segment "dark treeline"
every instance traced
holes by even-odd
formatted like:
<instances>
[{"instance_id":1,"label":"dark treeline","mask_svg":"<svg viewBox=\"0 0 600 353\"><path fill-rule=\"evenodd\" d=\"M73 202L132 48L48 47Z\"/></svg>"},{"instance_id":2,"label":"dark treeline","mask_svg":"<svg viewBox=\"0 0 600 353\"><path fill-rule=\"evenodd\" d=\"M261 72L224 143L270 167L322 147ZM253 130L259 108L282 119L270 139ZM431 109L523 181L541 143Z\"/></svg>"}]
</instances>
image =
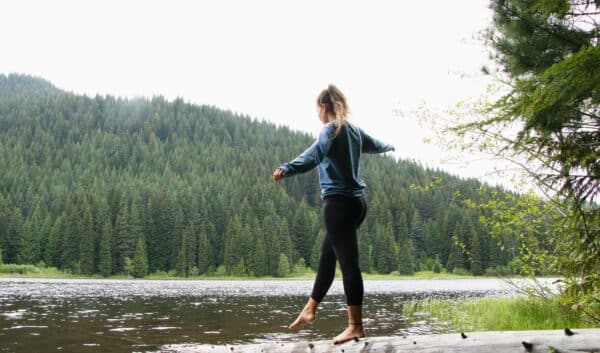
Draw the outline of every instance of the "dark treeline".
<instances>
[{"instance_id":1,"label":"dark treeline","mask_svg":"<svg viewBox=\"0 0 600 353\"><path fill-rule=\"evenodd\" d=\"M272 169L303 151L313 140L312 136L208 106L189 104L180 99L170 102L159 96L151 99L125 99L108 96L87 97L62 91L42 79L13 74L0 76L0 245L3 263L51 265L74 273L107 275L126 272L138 276L159 271L174 271L183 275L208 273L260 276L284 276L295 266L315 266L320 245L324 236L316 170L275 184L271 179ZM408 274L421 269L460 271L482 274L487 270L506 268L515 256L514 246L493 241L480 225L476 211L462 206L455 193L478 202L481 183L472 179L464 180L440 171L427 169L412 161L396 161L390 157L364 155L360 173L368 185L366 196L370 211L359 235L362 269L366 272L388 273L395 271Z\"/></svg>"}]
</instances>

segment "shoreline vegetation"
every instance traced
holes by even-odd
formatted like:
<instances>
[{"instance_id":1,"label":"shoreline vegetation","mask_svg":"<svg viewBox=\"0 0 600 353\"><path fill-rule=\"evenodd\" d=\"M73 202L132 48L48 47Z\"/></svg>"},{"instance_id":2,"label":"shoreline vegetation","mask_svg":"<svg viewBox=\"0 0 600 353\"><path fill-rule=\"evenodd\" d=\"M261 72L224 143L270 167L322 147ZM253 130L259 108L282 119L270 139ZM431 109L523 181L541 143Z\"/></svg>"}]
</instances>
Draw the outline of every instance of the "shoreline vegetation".
<instances>
[{"instance_id":1,"label":"shoreline vegetation","mask_svg":"<svg viewBox=\"0 0 600 353\"><path fill-rule=\"evenodd\" d=\"M448 328L447 332L502 331L542 330L551 329L598 327L592 323L585 321L580 311L573 310L561 303L558 296L546 298L517 296L515 297L486 297L459 299L442 299L430 298L419 301L412 301L404 304L402 310L406 317L446 324Z\"/></svg>"},{"instance_id":2,"label":"shoreline vegetation","mask_svg":"<svg viewBox=\"0 0 600 353\"><path fill-rule=\"evenodd\" d=\"M176 280L283 280L310 280L314 279L315 271L307 267L303 268L295 268L289 275L280 277L270 276L260 276L262 277L228 275L218 270L210 274L183 276L177 274L175 270L169 271L161 271L152 273L140 278L130 274L122 273L112 275L105 277L99 274L88 275L72 273L67 271L60 270L55 267L41 267L29 264L0 264L0 278L40 278L93 279L116 279L167 280L171 279ZM459 273L455 273L427 271L420 271L416 272L412 275L401 275L395 271L388 274L368 273L362 272L363 279L370 280L436 279L460 279L493 278L502 278L505 276L494 276L490 275L482 276L476 276L472 275L467 272ZM338 267L336 274L336 278L341 278L341 273ZM526 278L518 275L511 275L510 278ZM547 276L539 276L540 279Z\"/></svg>"}]
</instances>

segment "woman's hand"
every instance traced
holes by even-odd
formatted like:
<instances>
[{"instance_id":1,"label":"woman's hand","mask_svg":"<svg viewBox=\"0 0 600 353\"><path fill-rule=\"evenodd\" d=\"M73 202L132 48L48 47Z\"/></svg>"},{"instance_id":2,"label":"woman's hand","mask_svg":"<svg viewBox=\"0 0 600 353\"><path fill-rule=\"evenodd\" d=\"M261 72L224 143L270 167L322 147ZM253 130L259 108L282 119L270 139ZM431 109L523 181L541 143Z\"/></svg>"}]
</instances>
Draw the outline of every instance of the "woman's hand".
<instances>
[{"instance_id":1,"label":"woman's hand","mask_svg":"<svg viewBox=\"0 0 600 353\"><path fill-rule=\"evenodd\" d=\"M279 181L284 178L284 173L282 169L278 167L278 169L277 167L273 173L273 177L275 181Z\"/></svg>"}]
</instances>

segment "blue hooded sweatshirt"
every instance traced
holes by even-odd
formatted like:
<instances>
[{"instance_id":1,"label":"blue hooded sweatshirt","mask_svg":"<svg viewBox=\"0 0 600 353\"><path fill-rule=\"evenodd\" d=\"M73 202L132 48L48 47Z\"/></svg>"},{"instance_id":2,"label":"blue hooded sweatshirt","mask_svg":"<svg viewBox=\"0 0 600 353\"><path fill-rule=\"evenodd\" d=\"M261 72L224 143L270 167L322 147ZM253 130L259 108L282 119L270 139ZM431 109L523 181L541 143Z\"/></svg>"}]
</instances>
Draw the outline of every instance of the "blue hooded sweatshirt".
<instances>
[{"instance_id":1,"label":"blue hooded sweatshirt","mask_svg":"<svg viewBox=\"0 0 600 353\"><path fill-rule=\"evenodd\" d=\"M394 148L392 145L383 143L373 138L367 134L359 127L350 123L343 124L337 136L333 138L335 131L335 122L329 122L322 128L316 141L296 158L288 163L283 163L279 168L283 170L284 177L306 172L318 166L319 179L321 190L321 198L324 199L331 195L341 195L355 197L361 196L366 185L359 176L359 164L361 153L382 153L390 151Z\"/></svg>"}]
</instances>

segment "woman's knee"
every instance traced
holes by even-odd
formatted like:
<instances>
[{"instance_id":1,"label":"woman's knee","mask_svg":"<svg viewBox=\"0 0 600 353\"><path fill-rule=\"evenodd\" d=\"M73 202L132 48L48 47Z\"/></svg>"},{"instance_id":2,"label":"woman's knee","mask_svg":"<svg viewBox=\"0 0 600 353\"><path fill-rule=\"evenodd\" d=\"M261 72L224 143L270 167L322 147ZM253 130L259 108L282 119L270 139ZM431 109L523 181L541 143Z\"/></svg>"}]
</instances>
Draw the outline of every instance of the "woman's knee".
<instances>
[{"instance_id":1,"label":"woman's knee","mask_svg":"<svg viewBox=\"0 0 600 353\"><path fill-rule=\"evenodd\" d=\"M349 276L353 276L360 275L360 272L361 274L358 258L357 256L355 259L349 260L343 260L339 261L340 263L340 268L342 273L344 277Z\"/></svg>"}]
</instances>

